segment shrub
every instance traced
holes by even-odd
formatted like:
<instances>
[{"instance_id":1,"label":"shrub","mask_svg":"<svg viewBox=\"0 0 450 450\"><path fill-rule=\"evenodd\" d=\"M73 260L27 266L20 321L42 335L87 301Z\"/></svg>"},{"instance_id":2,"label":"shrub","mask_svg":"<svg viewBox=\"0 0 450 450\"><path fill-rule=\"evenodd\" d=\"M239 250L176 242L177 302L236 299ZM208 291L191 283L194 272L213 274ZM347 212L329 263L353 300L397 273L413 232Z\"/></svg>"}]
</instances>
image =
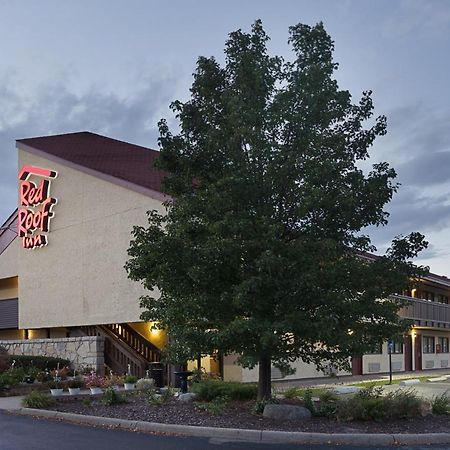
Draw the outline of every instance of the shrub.
<instances>
[{"instance_id":1,"label":"shrub","mask_svg":"<svg viewBox=\"0 0 450 450\"><path fill-rule=\"evenodd\" d=\"M47 385L49 389L63 389L64 387L63 383L59 382L61 381L52 380L48 382Z\"/></svg>"},{"instance_id":2,"label":"shrub","mask_svg":"<svg viewBox=\"0 0 450 450\"><path fill-rule=\"evenodd\" d=\"M115 375L111 375L107 377L105 377L104 383L104 387L110 387L123 385L123 377L121 376Z\"/></svg>"},{"instance_id":3,"label":"shrub","mask_svg":"<svg viewBox=\"0 0 450 450\"><path fill-rule=\"evenodd\" d=\"M328 403L332 402L336 402L338 401L338 397L336 393L330 390L325 390L325 391L319 394L320 403L321 402Z\"/></svg>"},{"instance_id":4,"label":"shrub","mask_svg":"<svg viewBox=\"0 0 450 450\"><path fill-rule=\"evenodd\" d=\"M301 393L301 391L299 388L295 387L291 387L283 391L283 394L284 398L289 399L293 399L299 397Z\"/></svg>"},{"instance_id":5,"label":"shrub","mask_svg":"<svg viewBox=\"0 0 450 450\"><path fill-rule=\"evenodd\" d=\"M352 398L346 400L342 400L337 403L336 414L337 419L342 421L361 420L365 421L370 420L381 421L389 419L397 419L415 417L421 415L424 407L424 401L412 390L397 390L385 396L382 395L382 389L372 387L361 391Z\"/></svg>"},{"instance_id":6,"label":"shrub","mask_svg":"<svg viewBox=\"0 0 450 450\"><path fill-rule=\"evenodd\" d=\"M446 415L450 414L450 397L447 390L446 392L438 396L433 397L432 402L432 413L442 415Z\"/></svg>"},{"instance_id":7,"label":"shrub","mask_svg":"<svg viewBox=\"0 0 450 450\"><path fill-rule=\"evenodd\" d=\"M60 358L41 356L15 355L10 355L10 362L11 364L13 359L15 362L14 367L22 367L26 371L28 371L30 367L35 367L41 370L53 370L57 368L58 364L61 369L71 364L69 360Z\"/></svg>"},{"instance_id":8,"label":"shrub","mask_svg":"<svg viewBox=\"0 0 450 450\"><path fill-rule=\"evenodd\" d=\"M39 409L43 409L55 405L55 400L48 395L41 392L33 391L28 394L23 398L22 403L24 407Z\"/></svg>"},{"instance_id":9,"label":"shrub","mask_svg":"<svg viewBox=\"0 0 450 450\"><path fill-rule=\"evenodd\" d=\"M304 405L314 416L316 413L316 409L314 403L312 399L312 391L309 389L307 389L304 394L303 399Z\"/></svg>"},{"instance_id":10,"label":"shrub","mask_svg":"<svg viewBox=\"0 0 450 450\"><path fill-rule=\"evenodd\" d=\"M128 384L135 384L137 382L138 378L135 376L131 375L127 375L123 378L123 382Z\"/></svg>"},{"instance_id":11,"label":"shrub","mask_svg":"<svg viewBox=\"0 0 450 450\"><path fill-rule=\"evenodd\" d=\"M40 383L50 381L52 378L49 372L43 371L41 371L37 373L36 376L37 381L42 382Z\"/></svg>"},{"instance_id":12,"label":"shrub","mask_svg":"<svg viewBox=\"0 0 450 450\"><path fill-rule=\"evenodd\" d=\"M110 405L125 403L127 400L125 396L125 395L119 393L114 389L112 387L108 387L105 391L102 396L101 402L105 405L108 406L112 406Z\"/></svg>"},{"instance_id":13,"label":"shrub","mask_svg":"<svg viewBox=\"0 0 450 450\"><path fill-rule=\"evenodd\" d=\"M154 380L152 379L146 378L142 378L137 381L136 386L137 390L142 391L150 391L154 390L155 386Z\"/></svg>"},{"instance_id":14,"label":"shrub","mask_svg":"<svg viewBox=\"0 0 450 450\"><path fill-rule=\"evenodd\" d=\"M199 401L211 401L218 397L227 397L231 400L252 400L257 398L257 388L256 384L247 384L235 382L228 382L213 380L206 380L193 384L191 388L192 392L196 393Z\"/></svg>"},{"instance_id":15,"label":"shrub","mask_svg":"<svg viewBox=\"0 0 450 450\"><path fill-rule=\"evenodd\" d=\"M275 399L273 398L271 399L264 399L256 401L253 405L251 409L252 414L262 414L264 411L265 406L269 404L275 404L279 402Z\"/></svg>"},{"instance_id":16,"label":"shrub","mask_svg":"<svg viewBox=\"0 0 450 450\"><path fill-rule=\"evenodd\" d=\"M76 378L66 382L67 387L72 389L79 388L83 388L85 384L84 380L80 378Z\"/></svg>"},{"instance_id":17,"label":"shrub","mask_svg":"<svg viewBox=\"0 0 450 450\"><path fill-rule=\"evenodd\" d=\"M211 401L207 403L198 403L196 402L195 406L199 409L206 411L214 415L222 415L225 410L228 404L229 400L229 398L225 396L220 396L216 397Z\"/></svg>"}]
</instances>

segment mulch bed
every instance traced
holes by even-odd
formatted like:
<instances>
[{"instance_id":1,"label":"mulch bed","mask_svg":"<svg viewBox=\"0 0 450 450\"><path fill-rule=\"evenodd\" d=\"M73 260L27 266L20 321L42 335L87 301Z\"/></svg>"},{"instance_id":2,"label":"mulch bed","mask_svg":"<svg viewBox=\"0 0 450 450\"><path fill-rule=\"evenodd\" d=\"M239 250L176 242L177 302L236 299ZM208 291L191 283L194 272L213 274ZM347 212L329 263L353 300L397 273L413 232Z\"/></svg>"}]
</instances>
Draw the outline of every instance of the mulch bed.
<instances>
[{"instance_id":1,"label":"mulch bed","mask_svg":"<svg viewBox=\"0 0 450 450\"><path fill-rule=\"evenodd\" d=\"M103 405L99 398L94 398L89 406L85 400L65 398L57 401L57 405L50 409L64 412L141 421L200 426L249 429L331 433L437 433L450 431L450 417L446 416L430 415L423 417L385 422L357 422L341 423L334 420L314 417L310 420L300 422L294 421L288 421L280 422L265 418L261 415L251 414L251 408L254 402L230 402L224 412L216 415L196 407L195 403L188 403L180 402L174 399L160 406L149 405L144 398L138 395L129 395L127 403L109 406Z\"/></svg>"}]
</instances>

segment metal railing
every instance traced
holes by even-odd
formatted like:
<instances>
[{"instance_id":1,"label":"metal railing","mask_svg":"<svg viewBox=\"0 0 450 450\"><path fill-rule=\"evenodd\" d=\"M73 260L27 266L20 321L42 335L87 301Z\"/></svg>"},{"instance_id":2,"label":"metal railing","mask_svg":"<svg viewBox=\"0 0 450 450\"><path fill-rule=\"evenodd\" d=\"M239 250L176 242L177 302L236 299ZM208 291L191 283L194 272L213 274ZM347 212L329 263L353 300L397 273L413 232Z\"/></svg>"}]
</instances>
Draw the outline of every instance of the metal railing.
<instances>
[{"instance_id":1,"label":"metal railing","mask_svg":"<svg viewBox=\"0 0 450 450\"><path fill-rule=\"evenodd\" d=\"M405 304L399 311L400 317L415 320L421 325L426 325L430 326L430 322L445 324L450 327L450 305L421 299L398 295L392 296L405 302Z\"/></svg>"}]
</instances>

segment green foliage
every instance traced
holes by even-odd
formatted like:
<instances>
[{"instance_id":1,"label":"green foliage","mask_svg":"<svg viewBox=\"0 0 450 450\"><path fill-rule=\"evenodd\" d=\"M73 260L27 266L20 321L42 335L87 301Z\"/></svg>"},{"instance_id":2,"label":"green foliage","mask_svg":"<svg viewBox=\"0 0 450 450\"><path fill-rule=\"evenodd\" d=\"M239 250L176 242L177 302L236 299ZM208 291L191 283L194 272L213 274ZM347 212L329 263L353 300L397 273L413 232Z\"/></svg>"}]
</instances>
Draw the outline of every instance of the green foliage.
<instances>
[{"instance_id":1,"label":"green foliage","mask_svg":"<svg viewBox=\"0 0 450 450\"><path fill-rule=\"evenodd\" d=\"M264 411L265 406L269 404L275 404L279 402L277 400L273 398L268 398L270 399L265 399L257 400L253 405L251 409L252 414L254 414L258 415L263 413Z\"/></svg>"},{"instance_id":2,"label":"green foliage","mask_svg":"<svg viewBox=\"0 0 450 450\"><path fill-rule=\"evenodd\" d=\"M170 388L164 388L166 389L161 389L161 390L159 394L154 390L149 390L143 391L148 403L153 406L160 406L166 403L172 399L174 395L174 390Z\"/></svg>"},{"instance_id":3,"label":"green foliage","mask_svg":"<svg viewBox=\"0 0 450 450\"><path fill-rule=\"evenodd\" d=\"M54 399L48 395L41 392L36 391L32 391L23 398L22 402L23 406L29 408L40 409L44 409L54 405L55 403Z\"/></svg>"},{"instance_id":4,"label":"green foliage","mask_svg":"<svg viewBox=\"0 0 450 450\"><path fill-rule=\"evenodd\" d=\"M82 399L82 404L87 407L90 407L92 404L92 399L88 397Z\"/></svg>"},{"instance_id":5,"label":"green foliage","mask_svg":"<svg viewBox=\"0 0 450 450\"><path fill-rule=\"evenodd\" d=\"M359 392L352 398L346 400L342 400L337 403L336 414L337 419L341 421L347 421L358 420L367 421L369 420L382 421L390 419L398 419L415 417L421 415L424 404L423 399L419 398L414 390L397 390L384 395L381 387L372 387Z\"/></svg>"},{"instance_id":6,"label":"green foliage","mask_svg":"<svg viewBox=\"0 0 450 450\"><path fill-rule=\"evenodd\" d=\"M304 405L314 416L316 413L316 409L314 403L312 399L312 391L309 389L307 389L304 394L303 399Z\"/></svg>"},{"instance_id":7,"label":"green foliage","mask_svg":"<svg viewBox=\"0 0 450 450\"><path fill-rule=\"evenodd\" d=\"M135 384L138 380L139 379L135 376L131 375L127 375L123 377L123 382L128 384Z\"/></svg>"},{"instance_id":8,"label":"green foliage","mask_svg":"<svg viewBox=\"0 0 450 450\"><path fill-rule=\"evenodd\" d=\"M432 402L432 411L434 414L443 415L449 415L450 413L450 397L448 393L448 391L445 392L438 396L433 397Z\"/></svg>"},{"instance_id":9,"label":"green foliage","mask_svg":"<svg viewBox=\"0 0 450 450\"><path fill-rule=\"evenodd\" d=\"M228 382L213 380L204 380L192 385L191 390L197 395L197 399L201 401L211 401L219 397L226 397L232 400L249 400L256 399L257 395L257 386L254 384L247 384L235 382Z\"/></svg>"},{"instance_id":10,"label":"green foliage","mask_svg":"<svg viewBox=\"0 0 450 450\"><path fill-rule=\"evenodd\" d=\"M13 355L10 355L10 364L13 360L15 361L14 368L20 367L27 371L32 367L42 370L52 370L57 369L59 363L59 368L68 367L71 365L70 361L66 359L50 357L42 356Z\"/></svg>"},{"instance_id":11,"label":"green foliage","mask_svg":"<svg viewBox=\"0 0 450 450\"><path fill-rule=\"evenodd\" d=\"M118 392L114 389L110 387L106 389L102 395L101 401L104 405L109 406L110 406L127 402L126 396Z\"/></svg>"},{"instance_id":12,"label":"green foliage","mask_svg":"<svg viewBox=\"0 0 450 450\"><path fill-rule=\"evenodd\" d=\"M325 402L323 403L332 402L336 402L338 399L338 397L336 393L331 390L326 390L321 393L320 392L319 398L320 402Z\"/></svg>"},{"instance_id":13,"label":"green foliage","mask_svg":"<svg viewBox=\"0 0 450 450\"><path fill-rule=\"evenodd\" d=\"M203 403L196 402L195 405L197 408L208 412L214 415L222 415L225 410L228 404L230 399L226 396L218 396L209 402Z\"/></svg>"},{"instance_id":14,"label":"green foliage","mask_svg":"<svg viewBox=\"0 0 450 450\"><path fill-rule=\"evenodd\" d=\"M386 117L373 118L371 91L365 91L355 103L347 90L340 90L334 74L338 66L333 59L334 44L321 23L314 26L299 24L289 28L293 58L290 62L268 54L266 34L260 21L255 21L250 34L239 30L231 33L225 47L225 67L212 58L199 57L191 91L191 98L186 102L174 101L172 108L180 124L180 134L173 134L164 120L159 123L161 152L156 165L170 174L164 180L163 191L176 201L165 202L166 214L150 210L148 227L135 227L126 267L131 279L142 282L148 290L158 289L161 294L141 297L142 320L158 322L158 326L169 329L172 337L166 351L173 362L180 362L217 351L240 354L238 363L248 368L261 363L260 395L268 396L271 364L284 370L298 357L324 371L332 363L335 368L347 367L349 356L362 354L376 343L406 331L410 322L399 320L397 312L401 304L388 296L406 288L426 270L409 262L427 244L419 232L395 239L385 255L372 261L357 256L361 252L376 250L363 230L386 224L388 215L384 208L397 190L396 173L386 162L377 163L366 173L360 168L376 138L386 133Z\"/></svg>"},{"instance_id":15,"label":"green foliage","mask_svg":"<svg viewBox=\"0 0 450 450\"><path fill-rule=\"evenodd\" d=\"M291 387L285 390L284 390L282 394L283 394L284 398L289 399L293 399L298 397L301 395L302 391L300 388L296 387Z\"/></svg>"}]
</instances>

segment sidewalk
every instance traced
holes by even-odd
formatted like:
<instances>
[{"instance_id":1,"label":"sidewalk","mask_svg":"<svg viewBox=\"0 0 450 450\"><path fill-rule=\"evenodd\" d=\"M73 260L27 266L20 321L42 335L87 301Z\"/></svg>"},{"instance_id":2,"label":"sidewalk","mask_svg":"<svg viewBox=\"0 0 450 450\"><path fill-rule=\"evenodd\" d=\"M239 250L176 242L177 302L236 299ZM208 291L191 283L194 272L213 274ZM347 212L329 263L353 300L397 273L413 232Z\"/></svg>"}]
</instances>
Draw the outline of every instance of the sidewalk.
<instances>
[{"instance_id":1,"label":"sidewalk","mask_svg":"<svg viewBox=\"0 0 450 450\"><path fill-rule=\"evenodd\" d=\"M12 396L10 397L0 397L0 410L17 410L21 408L22 406L21 402L24 397L25 396Z\"/></svg>"},{"instance_id":2,"label":"sidewalk","mask_svg":"<svg viewBox=\"0 0 450 450\"><path fill-rule=\"evenodd\" d=\"M381 373L379 374L353 375L334 377L312 378L308 379L286 380L273 380L272 383L277 388L285 389L291 387L323 387L339 385L348 385L361 382L371 382L383 380L389 380L389 373ZM444 368L446 369L427 370L408 372L394 372L392 378L394 380L425 377L430 378L440 377L446 375L450 375L450 368Z\"/></svg>"}]
</instances>

